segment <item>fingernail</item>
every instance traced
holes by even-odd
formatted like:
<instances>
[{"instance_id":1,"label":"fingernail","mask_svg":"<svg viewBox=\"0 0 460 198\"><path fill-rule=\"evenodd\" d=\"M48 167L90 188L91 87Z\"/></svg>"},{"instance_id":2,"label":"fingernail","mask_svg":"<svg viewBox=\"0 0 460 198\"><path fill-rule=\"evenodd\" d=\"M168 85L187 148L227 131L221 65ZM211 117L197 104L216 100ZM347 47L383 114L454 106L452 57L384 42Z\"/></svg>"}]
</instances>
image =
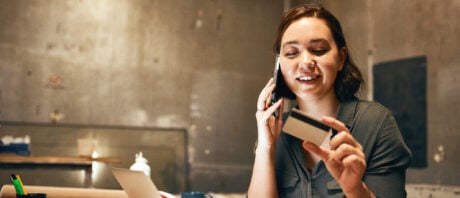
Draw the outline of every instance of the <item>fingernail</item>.
<instances>
[{"instance_id":1,"label":"fingernail","mask_svg":"<svg viewBox=\"0 0 460 198\"><path fill-rule=\"evenodd\" d=\"M306 141L304 141L303 144L304 147L313 148L313 147L310 142Z\"/></svg>"}]
</instances>

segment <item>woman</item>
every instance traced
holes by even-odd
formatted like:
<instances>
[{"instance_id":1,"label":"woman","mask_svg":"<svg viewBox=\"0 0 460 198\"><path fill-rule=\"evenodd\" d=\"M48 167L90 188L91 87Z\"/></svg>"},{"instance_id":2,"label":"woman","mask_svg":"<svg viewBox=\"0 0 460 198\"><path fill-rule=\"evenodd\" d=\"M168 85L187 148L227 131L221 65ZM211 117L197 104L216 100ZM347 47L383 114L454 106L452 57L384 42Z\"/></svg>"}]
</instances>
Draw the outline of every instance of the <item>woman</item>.
<instances>
[{"instance_id":1,"label":"woman","mask_svg":"<svg viewBox=\"0 0 460 198\"><path fill-rule=\"evenodd\" d=\"M363 80L360 72L352 60L339 22L330 12L318 5L302 5L288 11L282 16L274 46L274 51L279 57L282 75L289 90L285 97L296 100L299 110L319 119L337 132L332 138L332 130L320 146L307 141L303 141L281 131L283 121L281 116L276 117L272 114L279 109L283 109L284 98L271 105L270 98L275 85L271 78L259 95L256 114L258 130L258 139L255 155L254 167L248 193L249 197L369 197L405 197L405 173L410 161L411 153L404 143L396 122L390 111L378 103L359 100L355 96Z\"/></svg>"}]
</instances>

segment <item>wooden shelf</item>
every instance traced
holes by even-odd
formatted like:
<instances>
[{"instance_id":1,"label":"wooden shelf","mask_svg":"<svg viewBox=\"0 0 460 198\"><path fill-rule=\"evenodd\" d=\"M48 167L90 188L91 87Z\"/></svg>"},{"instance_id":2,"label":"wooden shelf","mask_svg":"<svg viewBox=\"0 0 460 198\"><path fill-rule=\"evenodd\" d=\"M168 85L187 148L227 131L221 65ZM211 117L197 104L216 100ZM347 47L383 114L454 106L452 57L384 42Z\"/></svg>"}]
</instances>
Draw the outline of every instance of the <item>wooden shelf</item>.
<instances>
[{"instance_id":1,"label":"wooden shelf","mask_svg":"<svg viewBox=\"0 0 460 198\"><path fill-rule=\"evenodd\" d=\"M71 169L75 168L79 169L83 169L85 172L84 186L88 188L92 186L92 162L113 163L120 163L120 159L113 157L102 157L94 158L90 157L68 156L24 156L12 154L0 154L0 166L11 166L18 167L16 166L35 167L45 167L49 168L64 167Z\"/></svg>"}]
</instances>

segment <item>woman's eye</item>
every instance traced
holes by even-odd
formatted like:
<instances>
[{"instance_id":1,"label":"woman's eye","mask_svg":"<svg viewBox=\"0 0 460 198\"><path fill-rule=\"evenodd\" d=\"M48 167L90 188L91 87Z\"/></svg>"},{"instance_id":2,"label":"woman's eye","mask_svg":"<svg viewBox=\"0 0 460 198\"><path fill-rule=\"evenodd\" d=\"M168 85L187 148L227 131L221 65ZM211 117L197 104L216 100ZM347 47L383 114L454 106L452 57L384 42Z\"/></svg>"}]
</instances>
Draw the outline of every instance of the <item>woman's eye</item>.
<instances>
[{"instance_id":1,"label":"woman's eye","mask_svg":"<svg viewBox=\"0 0 460 198\"><path fill-rule=\"evenodd\" d=\"M313 53L317 55L322 55L328 52L328 49L314 49L316 50L312 50L312 54Z\"/></svg>"},{"instance_id":2,"label":"woman's eye","mask_svg":"<svg viewBox=\"0 0 460 198\"><path fill-rule=\"evenodd\" d=\"M286 52L284 55L284 56L289 57L295 56L297 53L298 52L292 51L290 52Z\"/></svg>"}]
</instances>

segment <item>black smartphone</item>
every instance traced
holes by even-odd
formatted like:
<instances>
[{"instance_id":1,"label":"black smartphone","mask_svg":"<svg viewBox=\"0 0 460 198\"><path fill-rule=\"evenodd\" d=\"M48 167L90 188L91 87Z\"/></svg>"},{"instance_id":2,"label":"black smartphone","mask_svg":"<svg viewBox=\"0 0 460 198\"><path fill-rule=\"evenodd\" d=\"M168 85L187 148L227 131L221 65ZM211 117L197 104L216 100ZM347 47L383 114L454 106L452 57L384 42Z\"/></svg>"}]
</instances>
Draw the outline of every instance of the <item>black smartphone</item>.
<instances>
[{"instance_id":1,"label":"black smartphone","mask_svg":"<svg viewBox=\"0 0 460 198\"><path fill-rule=\"evenodd\" d=\"M278 101L281 97L279 93L280 93L279 88L281 87L281 83L285 83L283 82L279 82L283 80L282 75L280 68L279 54L278 56L277 54L276 58L274 72L274 77L273 77L275 85L276 86L273 92L272 91L271 100L271 105L272 105Z\"/></svg>"},{"instance_id":2,"label":"black smartphone","mask_svg":"<svg viewBox=\"0 0 460 198\"><path fill-rule=\"evenodd\" d=\"M278 101L282 97L281 93L281 89L284 85L284 80L282 76L280 65L279 55L276 56L276 57L274 73L274 77L273 77L275 85L275 89L273 91L271 95L271 105L272 105ZM281 111L282 110L278 109L272 114L276 117L278 117Z\"/></svg>"},{"instance_id":3,"label":"black smartphone","mask_svg":"<svg viewBox=\"0 0 460 198\"><path fill-rule=\"evenodd\" d=\"M279 55L276 56L276 57L274 73L274 81L276 86L274 91L272 93L271 100L271 104L276 103L280 98L295 99L296 97L294 93L288 88L286 84L282 73L280 59Z\"/></svg>"}]
</instances>

